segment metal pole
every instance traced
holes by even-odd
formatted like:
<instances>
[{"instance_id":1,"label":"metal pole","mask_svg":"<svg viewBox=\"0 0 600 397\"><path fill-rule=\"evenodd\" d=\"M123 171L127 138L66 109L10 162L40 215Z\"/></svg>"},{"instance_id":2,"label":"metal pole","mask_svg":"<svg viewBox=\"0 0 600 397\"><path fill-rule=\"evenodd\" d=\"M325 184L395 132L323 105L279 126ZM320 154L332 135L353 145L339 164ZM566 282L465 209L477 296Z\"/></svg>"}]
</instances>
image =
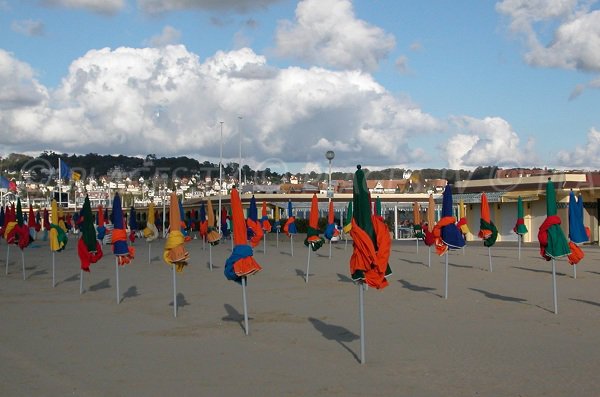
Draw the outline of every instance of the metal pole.
<instances>
[{"instance_id":1,"label":"metal pole","mask_svg":"<svg viewBox=\"0 0 600 397\"><path fill-rule=\"evenodd\" d=\"M238 176L239 180L238 184L240 188L240 193L241 191L242 177L242 168L241 170L242 164L242 133L241 129L238 124L239 134L239 157L238 172ZM242 116L238 116L238 120L242 120Z\"/></svg>"},{"instance_id":2,"label":"metal pole","mask_svg":"<svg viewBox=\"0 0 600 397\"><path fill-rule=\"evenodd\" d=\"M305 279L305 282L308 283L309 271L310 262L311 252L311 244L308 244L308 252L307 263L307 267Z\"/></svg>"},{"instance_id":3,"label":"metal pole","mask_svg":"<svg viewBox=\"0 0 600 397\"><path fill-rule=\"evenodd\" d=\"M448 251L446 251L445 258L445 288L444 299L447 299L448 295Z\"/></svg>"},{"instance_id":4,"label":"metal pole","mask_svg":"<svg viewBox=\"0 0 600 397\"><path fill-rule=\"evenodd\" d=\"M219 172L219 184L220 188L218 202L218 217L217 215L218 221L218 229L220 236L222 232L221 227L221 222L222 200L222 192L223 188L222 173L222 169L223 147L223 121L220 121L220 149Z\"/></svg>"},{"instance_id":5,"label":"metal pole","mask_svg":"<svg viewBox=\"0 0 600 397\"><path fill-rule=\"evenodd\" d=\"M396 240L398 240L398 207L399 206L395 205L394 210L394 235Z\"/></svg>"},{"instance_id":6,"label":"metal pole","mask_svg":"<svg viewBox=\"0 0 600 397\"><path fill-rule=\"evenodd\" d=\"M8 244L7 247L6 263L6 267L5 274L8 275L9 256L10 252L10 244Z\"/></svg>"},{"instance_id":7,"label":"metal pole","mask_svg":"<svg viewBox=\"0 0 600 397\"><path fill-rule=\"evenodd\" d=\"M363 364L365 363L365 342L364 319L364 286L362 282L358 282L359 292L359 305L360 327L360 363Z\"/></svg>"},{"instance_id":8,"label":"metal pole","mask_svg":"<svg viewBox=\"0 0 600 397\"><path fill-rule=\"evenodd\" d=\"M25 266L25 262L24 253L22 249L21 253L22 259L22 268L23 280L26 280Z\"/></svg>"},{"instance_id":9,"label":"metal pole","mask_svg":"<svg viewBox=\"0 0 600 397\"><path fill-rule=\"evenodd\" d=\"M55 281L55 253L53 250L52 255L52 285L54 288L56 284Z\"/></svg>"},{"instance_id":10,"label":"metal pole","mask_svg":"<svg viewBox=\"0 0 600 397\"><path fill-rule=\"evenodd\" d=\"M247 308L246 287L246 276L242 277L243 300L244 315L245 329L245 334L247 335L249 334L248 313Z\"/></svg>"},{"instance_id":11,"label":"metal pole","mask_svg":"<svg viewBox=\"0 0 600 397\"><path fill-rule=\"evenodd\" d=\"M118 257L115 257L116 271L116 289L117 299L117 303L120 304L120 294L119 275L119 261Z\"/></svg>"},{"instance_id":12,"label":"metal pole","mask_svg":"<svg viewBox=\"0 0 600 397\"><path fill-rule=\"evenodd\" d=\"M172 265L173 285L173 302L174 312L173 312L175 319L177 316L177 295L176 276L176 265L174 262Z\"/></svg>"},{"instance_id":13,"label":"metal pole","mask_svg":"<svg viewBox=\"0 0 600 397\"><path fill-rule=\"evenodd\" d=\"M556 260L552 259L552 268L553 286L553 290L554 310L554 314L558 314L557 296L556 277L556 272L555 261Z\"/></svg>"},{"instance_id":14,"label":"metal pole","mask_svg":"<svg viewBox=\"0 0 600 397\"><path fill-rule=\"evenodd\" d=\"M488 247L489 264L489 271L491 272L493 271L491 255L491 247Z\"/></svg>"}]
</instances>

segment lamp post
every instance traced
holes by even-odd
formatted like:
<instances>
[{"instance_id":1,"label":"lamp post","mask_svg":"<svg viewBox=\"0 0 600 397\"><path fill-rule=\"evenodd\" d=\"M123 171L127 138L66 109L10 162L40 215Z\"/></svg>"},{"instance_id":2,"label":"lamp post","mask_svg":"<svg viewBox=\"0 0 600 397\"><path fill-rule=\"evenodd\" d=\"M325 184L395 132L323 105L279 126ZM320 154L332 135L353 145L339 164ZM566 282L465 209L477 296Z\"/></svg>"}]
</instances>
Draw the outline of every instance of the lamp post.
<instances>
[{"instance_id":1,"label":"lamp post","mask_svg":"<svg viewBox=\"0 0 600 397\"><path fill-rule=\"evenodd\" d=\"M221 217L222 195L222 190L223 185L222 178L222 168L223 146L223 126L224 122L220 120L220 149L219 172L219 186L220 186L218 206L218 223L217 227L220 235L221 233Z\"/></svg>"},{"instance_id":2,"label":"lamp post","mask_svg":"<svg viewBox=\"0 0 600 397\"><path fill-rule=\"evenodd\" d=\"M325 154L325 156L329 162L329 179L327 192L327 196L330 200L333 196L332 181L332 172L331 168L332 160L334 159L335 155L334 151L328 150Z\"/></svg>"},{"instance_id":3,"label":"lamp post","mask_svg":"<svg viewBox=\"0 0 600 397\"><path fill-rule=\"evenodd\" d=\"M239 135L239 157L238 172L239 176L238 183L239 187L238 188L241 193L242 175L242 169L241 171L242 163L242 133L241 129L239 125L241 124L242 116L237 116L240 121L238 125Z\"/></svg>"}]
</instances>

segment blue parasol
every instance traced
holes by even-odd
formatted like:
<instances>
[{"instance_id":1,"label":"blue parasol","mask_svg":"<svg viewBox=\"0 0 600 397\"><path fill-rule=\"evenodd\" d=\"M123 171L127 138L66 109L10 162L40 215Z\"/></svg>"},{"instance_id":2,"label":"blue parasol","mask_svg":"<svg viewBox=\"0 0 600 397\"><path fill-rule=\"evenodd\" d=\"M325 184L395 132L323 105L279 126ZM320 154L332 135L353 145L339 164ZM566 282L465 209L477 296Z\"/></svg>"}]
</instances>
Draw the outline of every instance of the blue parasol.
<instances>
[{"instance_id":1,"label":"blue parasol","mask_svg":"<svg viewBox=\"0 0 600 397\"><path fill-rule=\"evenodd\" d=\"M571 191L569 195L568 217L569 223L569 238L573 243L577 244L581 244L588 241L588 237L585 228L583 224L583 201L580 194L579 199L577 200L573 191Z\"/></svg>"},{"instance_id":2,"label":"blue parasol","mask_svg":"<svg viewBox=\"0 0 600 397\"><path fill-rule=\"evenodd\" d=\"M441 235L443 242L447 245L449 249L456 249L461 248L465 245L465 241L460 231L455 222L455 219L453 215L453 202L451 189L451 185L448 184L445 189L443 194L442 211L441 218L454 218L454 221L447 224L441 227Z\"/></svg>"}]
</instances>

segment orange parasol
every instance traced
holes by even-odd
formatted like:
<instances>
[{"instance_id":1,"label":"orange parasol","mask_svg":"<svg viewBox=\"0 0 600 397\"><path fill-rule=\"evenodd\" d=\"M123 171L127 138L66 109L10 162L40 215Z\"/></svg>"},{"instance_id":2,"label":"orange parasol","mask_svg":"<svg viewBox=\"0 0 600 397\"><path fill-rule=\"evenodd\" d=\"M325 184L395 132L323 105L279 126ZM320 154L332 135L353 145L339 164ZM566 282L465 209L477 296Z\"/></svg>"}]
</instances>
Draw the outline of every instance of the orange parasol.
<instances>
[{"instance_id":1,"label":"orange parasol","mask_svg":"<svg viewBox=\"0 0 600 397\"><path fill-rule=\"evenodd\" d=\"M319 216L318 207L318 199L315 193L313 195L311 203L311 208L309 218L309 224L307 232L307 237L304 241L305 247L310 245L313 251L317 251L324 243L324 239L319 236L318 223Z\"/></svg>"}]
</instances>

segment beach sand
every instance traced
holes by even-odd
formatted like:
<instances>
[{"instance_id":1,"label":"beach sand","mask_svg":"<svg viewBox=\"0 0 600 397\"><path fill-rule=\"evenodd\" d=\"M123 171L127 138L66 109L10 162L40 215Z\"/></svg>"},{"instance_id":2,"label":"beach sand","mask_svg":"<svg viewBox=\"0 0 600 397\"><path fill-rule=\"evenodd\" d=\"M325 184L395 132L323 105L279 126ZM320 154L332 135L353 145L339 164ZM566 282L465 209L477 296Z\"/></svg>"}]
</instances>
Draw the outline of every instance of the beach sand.
<instances>
[{"instance_id":1,"label":"beach sand","mask_svg":"<svg viewBox=\"0 0 600 397\"><path fill-rule=\"evenodd\" d=\"M600 368L600 265L600 248L586 245L586 257L578 267L577 279L572 279L572 268L564 260L557 262L558 314L553 313L551 263L542 260L535 245L524 246L520 263L517 259L516 245L507 243L492 247L493 272L488 272L488 250L479 242L471 242L465 250L450 253L448 300L444 296L444 258L433 255L429 268L427 247L421 244L417 255L414 241L394 242L390 263L393 273L385 290L368 289L365 293L365 365L360 365L360 333L358 288L349 278L350 244L334 243L331 260L327 244L311 257L309 282L305 282L307 250L302 243L304 235L297 235L292 258L288 239L280 234L278 248L273 233L268 236L266 255L261 242L254 254L264 270L248 279L249 336L244 333L242 287L223 276L224 262L232 250L229 241L212 248L213 270L208 267L209 250L198 239L186 244L192 259L183 273L177 273L178 317L173 317L172 270L161 260L163 240L152 242L152 262L148 264L148 243L138 240L134 263L120 268L121 303L117 305L114 257L105 245L105 257L84 275L84 294L79 294L79 264L72 235L66 251L56 254L56 287L52 287L51 255L47 242L37 241L25 250L26 280L22 280L20 250L11 246L8 277L4 273L7 244L0 244L0 396L483 396L595 396L600 388L596 371Z\"/></svg>"}]
</instances>

